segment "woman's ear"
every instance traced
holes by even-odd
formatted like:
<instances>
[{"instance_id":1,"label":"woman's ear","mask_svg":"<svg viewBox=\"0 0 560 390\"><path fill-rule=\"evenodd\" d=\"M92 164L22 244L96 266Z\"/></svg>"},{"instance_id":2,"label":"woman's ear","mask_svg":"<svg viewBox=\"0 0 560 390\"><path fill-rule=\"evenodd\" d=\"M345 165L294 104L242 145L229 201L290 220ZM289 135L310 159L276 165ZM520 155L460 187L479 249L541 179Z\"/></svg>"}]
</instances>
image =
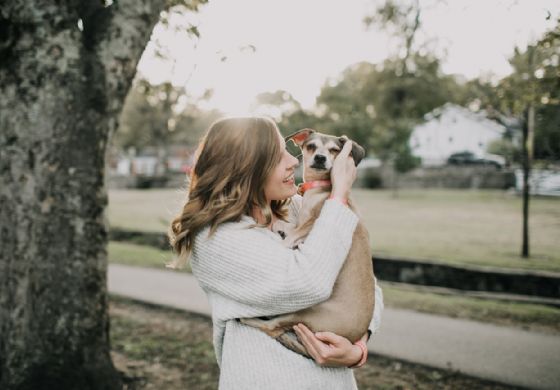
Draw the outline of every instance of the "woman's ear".
<instances>
[{"instance_id":1,"label":"woman's ear","mask_svg":"<svg viewBox=\"0 0 560 390\"><path fill-rule=\"evenodd\" d=\"M309 128L305 128L298 131L286 137L285 136L285 141L289 141L290 140L296 144L297 146L301 148L303 144L308 138L312 133L315 133L315 130Z\"/></svg>"},{"instance_id":2,"label":"woman's ear","mask_svg":"<svg viewBox=\"0 0 560 390\"><path fill-rule=\"evenodd\" d=\"M363 147L362 147L357 143L351 140L352 144L352 148L351 155L354 161L356 167L357 166L365 156L365 151ZM350 141L347 136L343 136L339 137L339 139L340 144L341 142L341 148L345 143L346 141Z\"/></svg>"}]
</instances>

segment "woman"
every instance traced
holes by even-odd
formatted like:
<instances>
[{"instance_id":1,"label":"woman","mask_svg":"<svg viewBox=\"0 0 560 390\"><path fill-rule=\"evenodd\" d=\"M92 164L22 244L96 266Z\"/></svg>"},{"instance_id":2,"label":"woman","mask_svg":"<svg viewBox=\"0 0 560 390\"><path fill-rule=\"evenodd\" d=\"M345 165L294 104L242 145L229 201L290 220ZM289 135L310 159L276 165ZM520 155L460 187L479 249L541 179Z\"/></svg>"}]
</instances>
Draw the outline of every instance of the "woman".
<instances>
[{"instance_id":1,"label":"woman","mask_svg":"<svg viewBox=\"0 0 560 390\"><path fill-rule=\"evenodd\" d=\"M195 166L192 172L188 199L180 215L171 223L170 240L178 256L175 265L182 265L190 258L193 273L206 293L211 304L214 329L214 346L220 370L220 389L356 389L356 384L351 367L366 360L363 350L346 339L329 332L314 334L302 324L293 328L314 360L308 359L289 350L275 340L259 330L240 323L237 318L269 316L292 312L315 305L329 297L340 269L349 250L358 217L344 204L356 175L356 169L350 156L351 142L347 143L335 161L331 172L332 184L331 199L327 200L309 235L299 249L289 249L283 245L281 237L271 230L276 220L296 220L299 205L293 174L298 162L286 149L284 140L274 122L266 118L229 118L213 123L199 146ZM373 332L379 327L380 315L383 306L381 289L376 286L376 308L371 328ZM361 340L367 340L368 333Z\"/></svg>"}]
</instances>

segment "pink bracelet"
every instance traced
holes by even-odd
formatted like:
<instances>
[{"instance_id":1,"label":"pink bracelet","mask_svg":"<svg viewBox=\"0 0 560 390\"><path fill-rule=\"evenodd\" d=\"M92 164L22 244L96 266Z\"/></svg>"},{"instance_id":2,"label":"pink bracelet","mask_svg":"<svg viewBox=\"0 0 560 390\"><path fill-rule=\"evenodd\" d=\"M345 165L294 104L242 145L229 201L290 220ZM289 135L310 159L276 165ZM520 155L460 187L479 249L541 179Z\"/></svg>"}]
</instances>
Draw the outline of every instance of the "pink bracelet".
<instances>
[{"instance_id":1,"label":"pink bracelet","mask_svg":"<svg viewBox=\"0 0 560 390\"><path fill-rule=\"evenodd\" d=\"M338 197L331 195L327 198L330 199L334 199L340 202L345 205L348 205L347 200L343 198Z\"/></svg>"},{"instance_id":2,"label":"pink bracelet","mask_svg":"<svg viewBox=\"0 0 560 390\"><path fill-rule=\"evenodd\" d=\"M368 355L368 351L366 345L361 339L356 342L353 344L359 346L362 351L362 356L360 360L357 364L349 367L352 368L358 368L363 366L367 360Z\"/></svg>"}]
</instances>

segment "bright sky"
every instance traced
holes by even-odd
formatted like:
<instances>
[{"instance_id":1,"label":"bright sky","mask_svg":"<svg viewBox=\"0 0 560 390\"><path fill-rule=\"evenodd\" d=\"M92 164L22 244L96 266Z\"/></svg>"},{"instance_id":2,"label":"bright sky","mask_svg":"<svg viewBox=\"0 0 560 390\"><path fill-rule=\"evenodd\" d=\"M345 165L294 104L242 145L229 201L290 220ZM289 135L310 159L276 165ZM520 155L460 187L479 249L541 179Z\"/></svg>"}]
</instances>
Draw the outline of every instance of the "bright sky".
<instances>
[{"instance_id":1,"label":"bright sky","mask_svg":"<svg viewBox=\"0 0 560 390\"><path fill-rule=\"evenodd\" d=\"M188 20L199 27L201 40L189 39L182 34L166 33L158 27L153 34L177 61L174 70L169 63L156 59L149 46L139 65L139 71L155 83L171 79L176 84L186 84L190 95L199 96L207 89L214 89L214 95L206 106L218 108L230 115L249 114L256 94L281 89L288 90L306 109L313 106L322 86L329 78L334 79L348 66L359 61L380 62L395 51L395 41L384 34L364 27L363 19L373 8L373 0L212 0ZM484 75L504 76L511 71L507 60L516 45L523 46L554 26L556 17L560 12L560 1L553 0L452 0L430 7L433 1L421 1L423 8L423 33L421 39L431 39L433 48L444 57L443 68L445 73L461 74L468 78ZM552 18L546 22L547 9L552 13ZM245 49L248 45L256 46L256 51ZM228 57L224 62L220 60L224 54Z\"/></svg>"}]
</instances>

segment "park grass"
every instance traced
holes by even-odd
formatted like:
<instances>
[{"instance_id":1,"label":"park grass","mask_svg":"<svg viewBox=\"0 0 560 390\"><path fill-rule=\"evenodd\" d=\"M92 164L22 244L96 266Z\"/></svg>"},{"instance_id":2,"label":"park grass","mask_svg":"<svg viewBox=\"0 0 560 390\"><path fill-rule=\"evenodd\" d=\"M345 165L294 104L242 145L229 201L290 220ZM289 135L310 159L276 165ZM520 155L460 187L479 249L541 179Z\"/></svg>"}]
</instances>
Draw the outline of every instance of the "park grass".
<instances>
[{"instance_id":1,"label":"park grass","mask_svg":"<svg viewBox=\"0 0 560 390\"><path fill-rule=\"evenodd\" d=\"M125 379L125 389L130 390L159 389L171 390L186 389L209 390L218 388L219 371L212 346L212 323L209 318L195 314L138 303L111 295L110 304L112 358L116 368L122 372ZM456 371L436 369L400 361L373 354L364 366L354 371L358 387L363 390L374 389L451 389L464 390L468 389L497 390L514 388L466 376Z\"/></svg>"},{"instance_id":2,"label":"park grass","mask_svg":"<svg viewBox=\"0 0 560 390\"><path fill-rule=\"evenodd\" d=\"M385 255L415 259L425 259L450 264L465 264L496 267L556 271L560 271L560 199L537 197L531 198L530 212L530 259L520 257L522 241L522 202L520 197L503 191L487 190L412 190L400 191L398 198L394 199L389 191L354 190L354 196L369 232L374 255Z\"/></svg>"},{"instance_id":3,"label":"park grass","mask_svg":"<svg viewBox=\"0 0 560 390\"><path fill-rule=\"evenodd\" d=\"M117 263L136 266L156 268L165 268L165 266L171 259L171 251L160 250L150 246L122 242L110 241L108 247L108 253L109 261Z\"/></svg>"},{"instance_id":4,"label":"park grass","mask_svg":"<svg viewBox=\"0 0 560 390\"><path fill-rule=\"evenodd\" d=\"M385 306L390 307L413 310L430 314L435 314L455 318L472 320L504 326L516 327L521 329L546 333L560 335L560 308L537 304L502 301L483 298L475 298L456 295L443 295L427 292L412 291L388 285L380 281L383 290Z\"/></svg>"},{"instance_id":5,"label":"park grass","mask_svg":"<svg viewBox=\"0 0 560 390\"><path fill-rule=\"evenodd\" d=\"M442 295L421 291L413 291L389 285L381 281L386 306L414 310L426 313L473 320L551 333L560 334L560 309L536 304L507 302L495 300L449 295ZM172 260L171 251L158 250L148 246L118 242L110 242L108 252L109 262L137 266L164 269L166 263ZM183 272L191 272L189 264L183 270Z\"/></svg>"},{"instance_id":6,"label":"park grass","mask_svg":"<svg viewBox=\"0 0 560 390\"><path fill-rule=\"evenodd\" d=\"M485 266L535 270L560 271L560 198L532 197L530 205L530 259L520 258L522 225L522 199L518 196L501 190L458 190L440 189L418 190L400 190L397 198L393 198L391 190L374 190L354 189L353 196L369 232L374 256L390 256L430 260L450 264L467 264ZM170 221L180 212L185 196L184 190L155 189L151 190L110 190L108 211L110 226L141 231L166 232Z\"/></svg>"}]
</instances>

